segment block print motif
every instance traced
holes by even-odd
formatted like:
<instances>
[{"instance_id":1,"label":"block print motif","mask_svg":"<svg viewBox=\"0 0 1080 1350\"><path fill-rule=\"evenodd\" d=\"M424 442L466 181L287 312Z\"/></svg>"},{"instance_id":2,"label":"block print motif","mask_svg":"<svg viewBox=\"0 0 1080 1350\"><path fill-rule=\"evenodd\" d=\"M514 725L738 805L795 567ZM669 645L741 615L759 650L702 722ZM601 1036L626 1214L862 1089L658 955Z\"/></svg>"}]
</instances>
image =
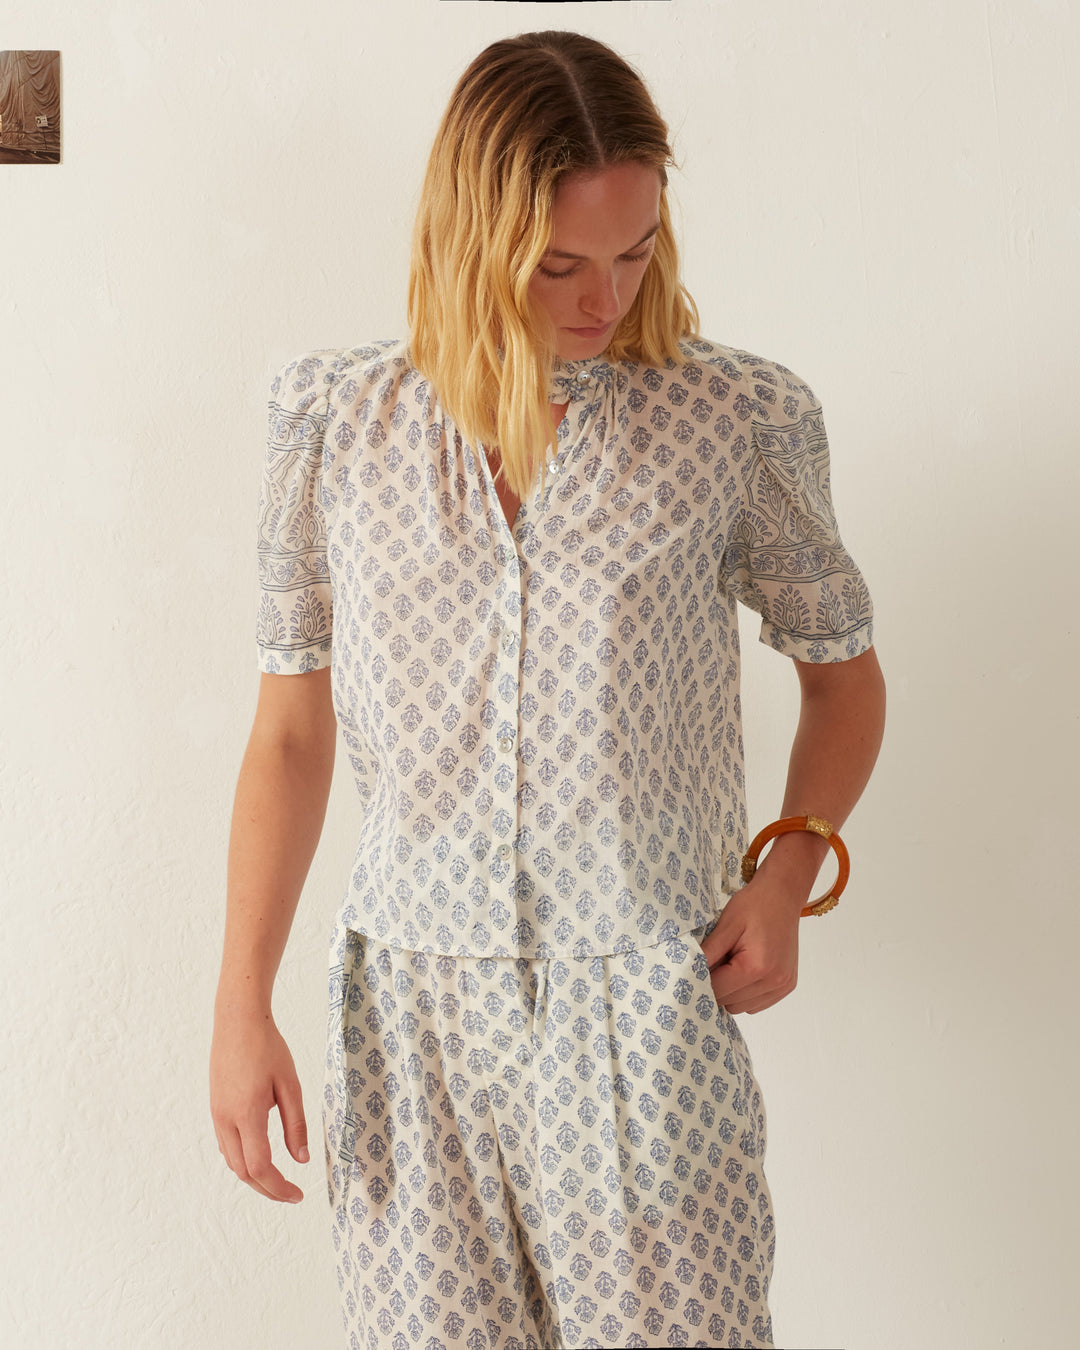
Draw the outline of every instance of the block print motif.
<instances>
[{"instance_id":1,"label":"block print motif","mask_svg":"<svg viewBox=\"0 0 1080 1350\"><path fill-rule=\"evenodd\" d=\"M398 950L351 932L332 975L324 1115L329 1189L348 1347L551 1349L566 1346L772 1346L767 1297L774 1252L773 1216L763 1165L767 1129L760 1091L738 1027L714 1000L698 932L648 949L582 960L461 959Z\"/></svg>"},{"instance_id":2,"label":"block print motif","mask_svg":"<svg viewBox=\"0 0 1080 1350\"><path fill-rule=\"evenodd\" d=\"M711 921L736 887L748 837L739 700L738 599L762 613L762 640L787 654L814 661L846 660L870 646L872 611L864 580L840 541L829 495L828 449L820 408L811 390L783 366L735 349L698 341L683 343L684 360L661 369L600 359L556 366L549 397L569 405L546 473L508 526L481 447L467 444L410 358L407 343L386 341L359 348L309 353L280 370L272 386L266 463L260 500L260 669L293 674L330 666L337 715L364 810L339 925L406 949L465 956L584 957L654 945Z\"/></svg>"}]
</instances>

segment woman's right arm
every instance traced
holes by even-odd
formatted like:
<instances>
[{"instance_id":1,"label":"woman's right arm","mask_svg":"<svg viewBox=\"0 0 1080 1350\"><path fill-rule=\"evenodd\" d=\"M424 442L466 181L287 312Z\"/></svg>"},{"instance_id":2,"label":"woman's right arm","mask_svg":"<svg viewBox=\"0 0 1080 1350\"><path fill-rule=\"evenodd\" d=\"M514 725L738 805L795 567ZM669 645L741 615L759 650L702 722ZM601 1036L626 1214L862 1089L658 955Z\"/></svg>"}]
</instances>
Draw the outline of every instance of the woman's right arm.
<instances>
[{"instance_id":1,"label":"woman's right arm","mask_svg":"<svg viewBox=\"0 0 1080 1350\"><path fill-rule=\"evenodd\" d=\"M270 1199L298 1202L303 1193L273 1166L267 1128L269 1111L278 1106L287 1149L297 1161L307 1162L306 1129L300 1087L290 1053L274 1022L271 1009L273 985L304 883L321 834L333 773L336 731L328 666L302 675L261 675L258 704L235 795L227 868L227 900L223 958L216 999L210 1066L211 1111L220 1150L236 1176Z\"/></svg>"}]
</instances>

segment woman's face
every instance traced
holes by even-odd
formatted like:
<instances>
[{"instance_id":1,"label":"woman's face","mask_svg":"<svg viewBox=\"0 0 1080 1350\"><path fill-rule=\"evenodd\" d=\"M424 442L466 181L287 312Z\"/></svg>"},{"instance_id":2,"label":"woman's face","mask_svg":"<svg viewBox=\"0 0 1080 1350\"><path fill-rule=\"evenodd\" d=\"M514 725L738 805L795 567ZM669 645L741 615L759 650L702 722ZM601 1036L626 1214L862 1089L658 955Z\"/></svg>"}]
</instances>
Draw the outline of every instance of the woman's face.
<instances>
[{"instance_id":1,"label":"woman's face","mask_svg":"<svg viewBox=\"0 0 1080 1350\"><path fill-rule=\"evenodd\" d=\"M553 229L550 247L528 285L531 299L542 307L555 327L557 355L569 361L596 357L606 349L617 324L633 304L655 246L655 233L659 226L660 175L656 169L634 163L623 163L595 173L571 175L557 186L553 206Z\"/></svg>"}]
</instances>

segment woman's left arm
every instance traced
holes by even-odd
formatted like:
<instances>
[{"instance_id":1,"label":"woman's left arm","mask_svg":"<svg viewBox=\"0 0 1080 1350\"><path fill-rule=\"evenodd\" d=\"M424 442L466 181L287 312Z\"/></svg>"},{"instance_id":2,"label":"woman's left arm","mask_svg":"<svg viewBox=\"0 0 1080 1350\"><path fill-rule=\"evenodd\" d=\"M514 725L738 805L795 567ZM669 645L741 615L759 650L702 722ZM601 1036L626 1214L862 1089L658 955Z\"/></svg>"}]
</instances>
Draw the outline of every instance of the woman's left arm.
<instances>
[{"instance_id":1,"label":"woman's left arm","mask_svg":"<svg viewBox=\"0 0 1080 1350\"><path fill-rule=\"evenodd\" d=\"M730 898L717 923L702 945L713 971L712 982L718 1002L732 1013L762 1011L791 993L797 982L799 912L805 904L830 845L818 835L801 831L781 835L767 849L752 880ZM819 665L795 661L801 692L801 706L780 817L811 814L826 818L838 832L858 800L872 772L882 740L885 717L885 684L876 654L872 648L857 658Z\"/></svg>"}]
</instances>

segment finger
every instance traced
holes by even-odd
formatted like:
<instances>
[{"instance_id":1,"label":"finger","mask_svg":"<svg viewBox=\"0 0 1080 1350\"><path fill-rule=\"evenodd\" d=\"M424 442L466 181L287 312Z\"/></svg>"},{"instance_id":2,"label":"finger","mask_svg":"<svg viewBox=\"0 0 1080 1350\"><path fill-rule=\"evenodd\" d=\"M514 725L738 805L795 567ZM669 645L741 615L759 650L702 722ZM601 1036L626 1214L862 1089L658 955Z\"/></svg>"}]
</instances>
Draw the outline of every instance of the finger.
<instances>
[{"instance_id":1,"label":"finger","mask_svg":"<svg viewBox=\"0 0 1080 1350\"><path fill-rule=\"evenodd\" d=\"M238 1167L243 1170L243 1155L238 1130L223 1125L218 1132L219 1148L230 1170L239 1176Z\"/></svg>"},{"instance_id":2,"label":"finger","mask_svg":"<svg viewBox=\"0 0 1080 1350\"><path fill-rule=\"evenodd\" d=\"M729 959L735 949L742 932L741 927L736 927L734 923L725 924L722 918L702 943L701 947L710 967L713 968Z\"/></svg>"},{"instance_id":3,"label":"finger","mask_svg":"<svg viewBox=\"0 0 1080 1350\"><path fill-rule=\"evenodd\" d=\"M301 1089L298 1078L292 1077L275 1082L275 1093L281 1120L285 1144L289 1152L298 1162L305 1163L309 1160L306 1120L303 1109Z\"/></svg>"},{"instance_id":4,"label":"finger","mask_svg":"<svg viewBox=\"0 0 1080 1350\"><path fill-rule=\"evenodd\" d=\"M793 988L793 984L778 983L775 978L764 977L729 966L719 968L712 978L713 990L719 1004L731 1013L761 1010L781 998Z\"/></svg>"},{"instance_id":5,"label":"finger","mask_svg":"<svg viewBox=\"0 0 1080 1350\"><path fill-rule=\"evenodd\" d=\"M728 1011L742 1013L754 1014L773 1006L793 991L796 985L792 982L787 982L777 985L761 985L735 1000L735 1006L729 1006Z\"/></svg>"},{"instance_id":6,"label":"finger","mask_svg":"<svg viewBox=\"0 0 1080 1350\"><path fill-rule=\"evenodd\" d=\"M241 1127L241 1142L246 1173L244 1179L256 1183L256 1188L272 1199L294 1203L303 1198L303 1191L287 1180L273 1164L265 1121L249 1122L246 1129Z\"/></svg>"},{"instance_id":7,"label":"finger","mask_svg":"<svg viewBox=\"0 0 1080 1350\"><path fill-rule=\"evenodd\" d=\"M776 992L766 997L749 1001L740 1011L750 1015L757 1013L775 1005L784 996L782 993Z\"/></svg>"},{"instance_id":8,"label":"finger","mask_svg":"<svg viewBox=\"0 0 1080 1350\"><path fill-rule=\"evenodd\" d=\"M300 1188L289 1182L271 1161L256 1163L259 1169L258 1173L250 1171L245 1179L253 1188L270 1200L286 1203L298 1203L304 1196Z\"/></svg>"},{"instance_id":9,"label":"finger","mask_svg":"<svg viewBox=\"0 0 1080 1350\"><path fill-rule=\"evenodd\" d=\"M219 1133L219 1146L227 1164L238 1178L253 1189L270 1199L275 1198L248 1174L244 1158L241 1138L238 1130L233 1128Z\"/></svg>"},{"instance_id":10,"label":"finger","mask_svg":"<svg viewBox=\"0 0 1080 1350\"><path fill-rule=\"evenodd\" d=\"M722 1000L718 998L718 1004L726 1011L732 1014L741 1013L747 1010L749 1004L757 1000L741 993Z\"/></svg>"},{"instance_id":11,"label":"finger","mask_svg":"<svg viewBox=\"0 0 1080 1350\"><path fill-rule=\"evenodd\" d=\"M716 1000L726 1007L731 1001L739 1001L759 995L763 992L756 977L752 977L738 964L731 963L717 966L711 973L711 981Z\"/></svg>"}]
</instances>

